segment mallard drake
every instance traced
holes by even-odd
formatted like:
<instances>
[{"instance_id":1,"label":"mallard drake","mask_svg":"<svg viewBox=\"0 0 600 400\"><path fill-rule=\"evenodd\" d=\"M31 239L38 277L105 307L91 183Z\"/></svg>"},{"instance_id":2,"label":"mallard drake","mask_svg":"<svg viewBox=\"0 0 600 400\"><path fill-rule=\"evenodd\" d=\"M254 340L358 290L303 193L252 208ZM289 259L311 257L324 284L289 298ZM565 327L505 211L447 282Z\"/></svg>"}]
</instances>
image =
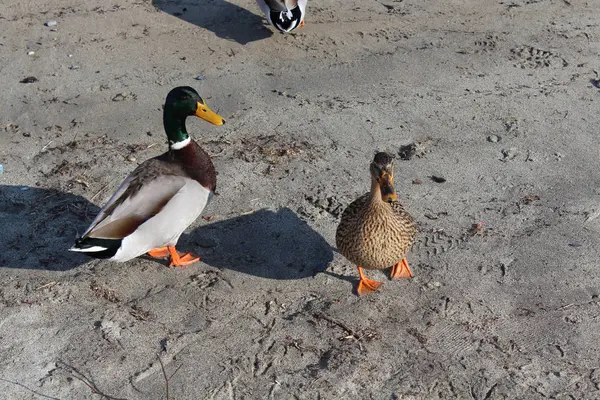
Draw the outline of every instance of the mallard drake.
<instances>
[{"instance_id":1,"label":"mallard drake","mask_svg":"<svg viewBox=\"0 0 600 400\"><path fill-rule=\"evenodd\" d=\"M360 296L377 290L381 283L364 277L363 269L384 269L392 267L391 278L411 278L412 274L405 257L415 238L417 230L412 217L405 211L403 206L397 201L397 195L393 185L393 159L388 153L378 152L370 166L371 182L371 191L365 194L354 201L344 210L336 234L336 244L340 252L350 261L357 265L360 278L357 291Z\"/></svg>"},{"instance_id":2,"label":"mallard drake","mask_svg":"<svg viewBox=\"0 0 600 400\"><path fill-rule=\"evenodd\" d=\"M307 0L255 0L265 15L269 23L284 34L304 25L304 20L306 9Z\"/></svg>"},{"instance_id":3,"label":"mallard drake","mask_svg":"<svg viewBox=\"0 0 600 400\"><path fill-rule=\"evenodd\" d=\"M143 162L127 177L80 238L76 239L71 251L82 252L93 257L125 262L146 253L155 258L170 257L170 266L184 266L196 262L200 258L190 254L180 254L174 246L185 229L196 220L212 197L216 186L216 172L209 156L188 134L185 123L187 116L197 116L215 125L223 125L225 120L210 109L196 91L190 87L177 87L169 92L164 105L163 122L168 139L169 149L166 153Z\"/></svg>"}]
</instances>

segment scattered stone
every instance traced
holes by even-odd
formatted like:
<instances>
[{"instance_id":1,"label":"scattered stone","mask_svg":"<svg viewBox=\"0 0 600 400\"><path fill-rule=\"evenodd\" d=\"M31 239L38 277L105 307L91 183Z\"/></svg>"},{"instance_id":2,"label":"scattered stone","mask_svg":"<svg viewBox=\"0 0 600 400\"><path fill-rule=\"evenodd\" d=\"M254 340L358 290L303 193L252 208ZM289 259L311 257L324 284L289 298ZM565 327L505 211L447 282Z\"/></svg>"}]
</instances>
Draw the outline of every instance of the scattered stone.
<instances>
[{"instance_id":1,"label":"scattered stone","mask_svg":"<svg viewBox=\"0 0 600 400\"><path fill-rule=\"evenodd\" d=\"M574 242L567 244L572 247L581 247L582 245L582 243L578 242Z\"/></svg>"},{"instance_id":2,"label":"scattered stone","mask_svg":"<svg viewBox=\"0 0 600 400\"><path fill-rule=\"evenodd\" d=\"M129 95L129 93L119 93L113 97L112 100L113 101L117 102L118 101L123 101L128 99Z\"/></svg>"},{"instance_id":3,"label":"scattered stone","mask_svg":"<svg viewBox=\"0 0 600 400\"><path fill-rule=\"evenodd\" d=\"M487 139L489 142L496 143L500 141L502 139L499 136L495 135L489 135Z\"/></svg>"},{"instance_id":4,"label":"scattered stone","mask_svg":"<svg viewBox=\"0 0 600 400\"><path fill-rule=\"evenodd\" d=\"M21 80L20 83L28 84L38 82L38 79L36 77L30 76Z\"/></svg>"},{"instance_id":5,"label":"scattered stone","mask_svg":"<svg viewBox=\"0 0 600 400\"><path fill-rule=\"evenodd\" d=\"M474 234L476 234L482 231L484 226L484 223L482 222L477 222L479 223L472 224L471 228L469 229L469 233Z\"/></svg>"},{"instance_id":6,"label":"scattered stone","mask_svg":"<svg viewBox=\"0 0 600 400\"><path fill-rule=\"evenodd\" d=\"M163 352L167 352L168 350L169 342L167 338L165 338L160 340L161 351Z\"/></svg>"},{"instance_id":7,"label":"scattered stone","mask_svg":"<svg viewBox=\"0 0 600 400\"><path fill-rule=\"evenodd\" d=\"M25 137L31 137L31 133L27 132L23 132L22 135Z\"/></svg>"},{"instance_id":8,"label":"scattered stone","mask_svg":"<svg viewBox=\"0 0 600 400\"><path fill-rule=\"evenodd\" d=\"M518 155L518 149L513 147L511 148L502 150L503 160L503 161L507 161L512 160Z\"/></svg>"},{"instance_id":9,"label":"scattered stone","mask_svg":"<svg viewBox=\"0 0 600 400\"><path fill-rule=\"evenodd\" d=\"M201 81L205 80L206 79L205 76L201 75L199 75L195 77L196 80Z\"/></svg>"},{"instance_id":10,"label":"scattered stone","mask_svg":"<svg viewBox=\"0 0 600 400\"><path fill-rule=\"evenodd\" d=\"M215 271L209 270L205 272L190 276L191 284L196 286L200 289L204 289L212 286L219 281L219 274Z\"/></svg>"},{"instance_id":11,"label":"scattered stone","mask_svg":"<svg viewBox=\"0 0 600 400\"><path fill-rule=\"evenodd\" d=\"M431 148L439 142L439 140L431 138L426 138L426 139L406 145L400 146L398 153L399 158L403 160L409 160L415 157L419 158L424 157L427 153L431 152Z\"/></svg>"},{"instance_id":12,"label":"scattered stone","mask_svg":"<svg viewBox=\"0 0 600 400\"><path fill-rule=\"evenodd\" d=\"M73 65L68 68L71 70L76 70L80 68L80 67L76 65Z\"/></svg>"},{"instance_id":13,"label":"scattered stone","mask_svg":"<svg viewBox=\"0 0 600 400\"><path fill-rule=\"evenodd\" d=\"M327 197L324 193L319 192L316 196L305 196L306 200L311 203L315 207L328 213L335 217L340 217L344 210L344 207L339 201L336 197L332 196ZM312 216L312 213L303 208L302 212L303 215Z\"/></svg>"},{"instance_id":14,"label":"scattered stone","mask_svg":"<svg viewBox=\"0 0 600 400\"><path fill-rule=\"evenodd\" d=\"M446 182L446 179L444 177L432 175L430 178L431 178L431 180L437 183L442 183Z\"/></svg>"},{"instance_id":15,"label":"scattered stone","mask_svg":"<svg viewBox=\"0 0 600 400\"><path fill-rule=\"evenodd\" d=\"M137 160L135 156L131 155L130 154L127 158L127 161L131 162L135 162Z\"/></svg>"},{"instance_id":16,"label":"scattered stone","mask_svg":"<svg viewBox=\"0 0 600 400\"><path fill-rule=\"evenodd\" d=\"M35 51L30 51L26 54L30 56L35 55Z\"/></svg>"},{"instance_id":17,"label":"scattered stone","mask_svg":"<svg viewBox=\"0 0 600 400\"><path fill-rule=\"evenodd\" d=\"M57 26L57 21L53 20L50 20L46 21L44 25L48 27L52 27Z\"/></svg>"},{"instance_id":18,"label":"scattered stone","mask_svg":"<svg viewBox=\"0 0 600 400\"><path fill-rule=\"evenodd\" d=\"M531 204L532 202L540 200L540 197L536 195L529 195L522 197L520 200L521 203L526 204Z\"/></svg>"},{"instance_id":19,"label":"scattered stone","mask_svg":"<svg viewBox=\"0 0 600 400\"><path fill-rule=\"evenodd\" d=\"M398 152L400 159L405 160L409 160L413 158L415 156L416 152L416 143L412 143L408 145L401 146Z\"/></svg>"},{"instance_id":20,"label":"scattered stone","mask_svg":"<svg viewBox=\"0 0 600 400\"><path fill-rule=\"evenodd\" d=\"M416 184L417 185L422 184L422 181L419 179L413 179L412 182L412 184Z\"/></svg>"}]
</instances>

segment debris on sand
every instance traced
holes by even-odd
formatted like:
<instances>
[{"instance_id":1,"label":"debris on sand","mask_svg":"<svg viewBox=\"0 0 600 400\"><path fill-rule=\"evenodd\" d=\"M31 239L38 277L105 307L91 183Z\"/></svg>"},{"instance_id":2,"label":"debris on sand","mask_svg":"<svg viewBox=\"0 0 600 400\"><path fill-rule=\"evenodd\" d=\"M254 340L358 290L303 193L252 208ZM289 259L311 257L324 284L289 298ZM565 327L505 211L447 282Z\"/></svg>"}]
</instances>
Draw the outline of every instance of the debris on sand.
<instances>
[{"instance_id":1,"label":"debris on sand","mask_svg":"<svg viewBox=\"0 0 600 400\"><path fill-rule=\"evenodd\" d=\"M473 224L469 230L469 233L473 234L473 235L478 233L482 231L484 226L484 222L480 222Z\"/></svg>"},{"instance_id":2,"label":"debris on sand","mask_svg":"<svg viewBox=\"0 0 600 400\"><path fill-rule=\"evenodd\" d=\"M38 80L37 78L33 76L30 76L25 78L18 82L22 83L27 84L38 82Z\"/></svg>"}]
</instances>

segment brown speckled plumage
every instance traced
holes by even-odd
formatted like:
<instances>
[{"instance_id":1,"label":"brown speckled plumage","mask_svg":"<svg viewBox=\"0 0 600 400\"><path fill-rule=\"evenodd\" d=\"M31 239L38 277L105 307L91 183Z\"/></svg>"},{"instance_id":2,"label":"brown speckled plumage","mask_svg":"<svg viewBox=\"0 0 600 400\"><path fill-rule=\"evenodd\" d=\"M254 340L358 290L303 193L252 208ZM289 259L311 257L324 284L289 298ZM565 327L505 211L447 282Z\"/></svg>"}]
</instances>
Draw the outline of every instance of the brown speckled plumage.
<instances>
[{"instance_id":1,"label":"brown speckled plumage","mask_svg":"<svg viewBox=\"0 0 600 400\"><path fill-rule=\"evenodd\" d=\"M371 192L365 194L354 201L344 211L336 233L336 244L342 255L358 266L368 269L382 269L389 268L402 260L414 241L417 230L413 219L398 201L386 202L382 200L379 185L374 180Z\"/></svg>"}]
</instances>

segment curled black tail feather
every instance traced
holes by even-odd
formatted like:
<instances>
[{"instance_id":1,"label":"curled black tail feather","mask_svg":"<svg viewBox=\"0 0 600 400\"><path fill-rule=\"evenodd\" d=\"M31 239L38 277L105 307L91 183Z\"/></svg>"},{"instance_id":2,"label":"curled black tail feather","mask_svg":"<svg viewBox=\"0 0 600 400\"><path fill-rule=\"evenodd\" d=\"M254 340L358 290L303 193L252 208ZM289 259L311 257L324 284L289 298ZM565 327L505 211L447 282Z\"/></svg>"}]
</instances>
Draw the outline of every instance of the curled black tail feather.
<instances>
[{"instance_id":1,"label":"curled black tail feather","mask_svg":"<svg viewBox=\"0 0 600 400\"><path fill-rule=\"evenodd\" d=\"M294 22L296 28L300 25L302 16L301 8L298 6L293 9L289 11L291 14L291 18L288 17L288 12L270 11L270 17L273 24L278 30L282 32L287 32L294 26Z\"/></svg>"},{"instance_id":2,"label":"curled black tail feather","mask_svg":"<svg viewBox=\"0 0 600 400\"><path fill-rule=\"evenodd\" d=\"M85 237L76 239L75 244L70 250L80 252L87 254L89 256L102 259L107 259L113 257L121 246L122 239L110 239L98 238ZM94 247L98 247L97 251Z\"/></svg>"}]
</instances>

